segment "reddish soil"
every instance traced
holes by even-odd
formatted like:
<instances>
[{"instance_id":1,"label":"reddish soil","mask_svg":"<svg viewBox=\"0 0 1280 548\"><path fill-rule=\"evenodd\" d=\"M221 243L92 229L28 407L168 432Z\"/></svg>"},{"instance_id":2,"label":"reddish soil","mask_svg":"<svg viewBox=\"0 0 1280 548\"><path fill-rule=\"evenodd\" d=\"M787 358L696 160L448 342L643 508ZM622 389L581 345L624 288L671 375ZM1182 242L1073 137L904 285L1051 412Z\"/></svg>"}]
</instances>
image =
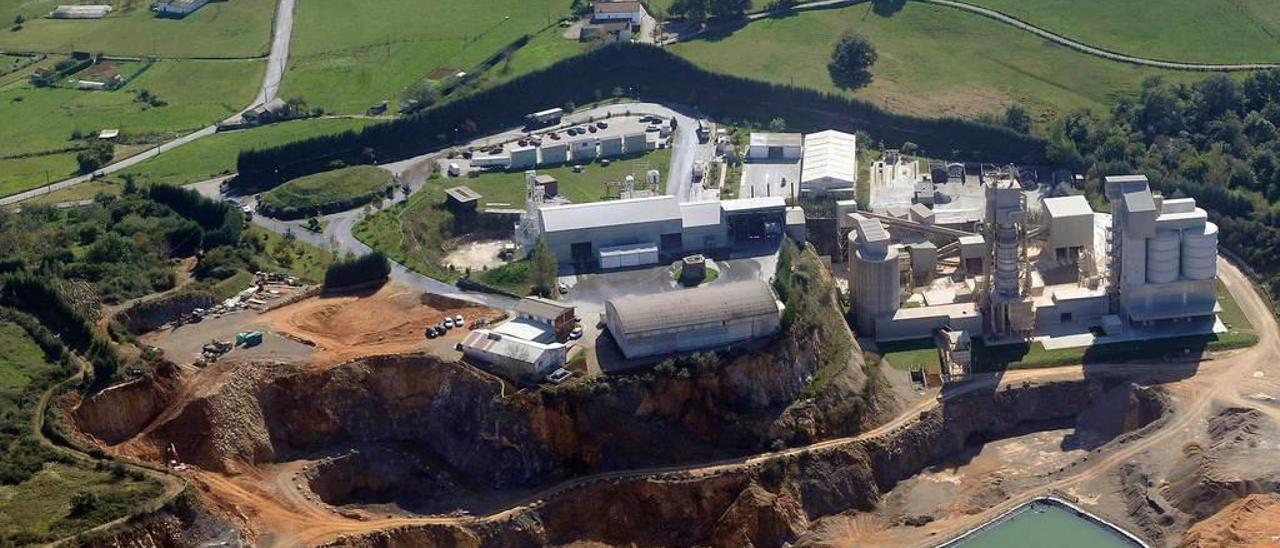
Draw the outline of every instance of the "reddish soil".
<instances>
[{"instance_id":1,"label":"reddish soil","mask_svg":"<svg viewBox=\"0 0 1280 548\"><path fill-rule=\"evenodd\" d=\"M424 294L397 286L386 286L373 295L324 297L310 299L263 314L260 320L274 331L314 344L319 349L313 361L318 365L331 365L364 356L406 353L420 351L427 347L426 328L441 323L444 318L462 315L468 323L480 317L491 321L501 316L502 312L483 306L447 297ZM460 336L461 330L454 330L446 340Z\"/></svg>"}]
</instances>

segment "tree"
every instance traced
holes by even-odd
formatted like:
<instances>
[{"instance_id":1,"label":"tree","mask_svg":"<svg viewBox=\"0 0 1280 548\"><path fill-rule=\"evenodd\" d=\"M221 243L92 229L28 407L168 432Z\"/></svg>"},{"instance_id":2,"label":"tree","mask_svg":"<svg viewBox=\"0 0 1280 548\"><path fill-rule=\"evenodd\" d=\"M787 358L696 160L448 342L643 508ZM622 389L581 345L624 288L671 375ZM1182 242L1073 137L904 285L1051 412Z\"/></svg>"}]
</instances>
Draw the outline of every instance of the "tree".
<instances>
[{"instance_id":1,"label":"tree","mask_svg":"<svg viewBox=\"0 0 1280 548\"><path fill-rule=\"evenodd\" d=\"M839 39L833 49L828 69L832 81L839 87L847 89L854 89L862 87L870 83L872 79L870 69L878 59L878 54L874 47L869 40L858 34L846 31Z\"/></svg>"},{"instance_id":2,"label":"tree","mask_svg":"<svg viewBox=\"0 0 1280 548\"><path fill-rule=\"evenodd\" d=\"M90 173L109 163L112 159L114 154L112 145L104 141L94 141L85 149L78 152L76 158L80 172L85 174Z\"/></svg>"},{"instance_id":3,"label":"tree","mask_svg":"<svg viewBox=\"0 0 1280 548\"><path fill-rule=\"evenodd\" d=\"M540 239L535 246L530 256L529 280L534 292L544 296L554 295L557 286L558 260L544 239Z\"/></svg>"},{"instance_id":4,"label":"tree","mask_svg":"<svg viewBox=\"0 0 1280 548\"><path fill-rule=\"evenodd\" d=\"M1031 117L1027 110L1020 105L1015 103L1010 105L1006 110L1002 122L1007 127L1021 133L1030 133L1031 127Z\"/></svg>"},{"instance_id":5,"label":"tree","mask_svg":"<svg viewBox=\"0 0 1280 548\"><path fill-rule=\"evenodd\" d=\"M100 501L99 497L92 492L82 491L75 494L71 499L71 508L70 513L72 516L81 517L89 514L98 508Z\"/></svg>"},{"instance_id":6,"label":"tree","mask_svg":"<svg viewBox=\"0 0 1280 548\"><path fill-rule=\"evenodd\" d=\"M769 127L770 131L775 132L781 132L785 130L787 126L787 123L785 119L780 117L776 117L771 119L769 123Z\"/></svg>"}]
</instances>

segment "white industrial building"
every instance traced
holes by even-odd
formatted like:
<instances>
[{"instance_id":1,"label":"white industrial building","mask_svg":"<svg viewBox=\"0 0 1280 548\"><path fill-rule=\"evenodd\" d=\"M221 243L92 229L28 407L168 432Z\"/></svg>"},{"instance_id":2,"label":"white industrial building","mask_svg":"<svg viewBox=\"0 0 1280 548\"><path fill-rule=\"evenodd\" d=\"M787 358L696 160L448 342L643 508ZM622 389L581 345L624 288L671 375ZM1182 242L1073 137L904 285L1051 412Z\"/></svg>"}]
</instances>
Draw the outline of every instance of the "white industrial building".
<instances>
[{"instance_id":1,"label":"white industrial building","mask_svg":"<svg viewBox=\"0 0 1280 548\"><path fill-rule=\"evenodd\" d=\"M853 192L857 179L857 166L856 135L831 130L804 135L800 192L825 193L836 191Z\"/></svg>"},{"instance_id":2,"label":"white industrial building","mask_svg":"<svg viewBox=\"0 0 1280 548\"><path fill-rule=\"evenodd\" d=\"M1094 213L1086 198L1080 195L1044 198L1044 205L1048 218L1048 241L1046 249L1060 263L1074 263L1082 252L1093 249L1094 239Z\"/></svg>"},{"instance_id":3,"label":"white industrial building","mask_svg":"<svg viewBox=\"0 0 1280 548\"><path fill-rule=\"evenodd\" d=\"M1218 227L1207 220L1206 211L1196 207L1194 199L1167 199L1152 193L1144 176L1106 177L1104 190L1112 209L1111 244L1108 266L1111 293L1118 298L1120 315L1130 322L1146 324L1169 320L1182 320L1214 316L1216 307L1216 276L1218 237Z\"/></svg>"},{"instance_id":4,"label":"white industrial building","mask_svg":"<svg viewBox=\"0 0 1280 548\"><path fill-rule=\"evenodd\" d=\"M495 373L517 382L537 382L566 363L568 349L564 344L556 342L546 343L523 339L517 337L483 329L471 331L464 340L459 344L459 348L465 357L476 362Z\"/></svg>"},{"instance_id":5,"label":"white industrial building","mask_svg":"<svg viewBox=\"0 0 1280 548\"><path fill-rule=\"evenodd\" d=\"M597 0L592 7L592 22L625 21L632 25L639 25L647 13L642 2L629 0L617 1Z\"/></svg>"},{"instance_id":6,"label":"white industrial building","mask_svg":"<svg viewBox=\"0 0 1280 548\"><path fill-rule=\"evenodd\" d=\"M105 17L114 9L111 5L57 5L48 15L49 18L60 19L97 19Z\"/></svg>"},{"instance_id":7,"label":"white industrial building","mask_svg":"<svg viewBox=\"0 0 1280 548\"><path fill-rule=\"evenodd\" d=\"M755 161L778 160L800 160L803 146L803 135L798 133L750 133L747 159Z\"/></svg>"},{"instance_id":8,"label":"white industrial building","mask_svg":"<svg viewBox=\"0 0 1280 548\"><path fill-rule=\"evenodd\" d=\"M706 253L727 249L742 241L781 236L786 226L786 202L782 197L680 203L675 196L657 196L568 205L545 205L531 202L517 229L517 239L527 252L540 239L544 239L561 264L582 271L651 265L691 253Z\"/></svg>"},{"instance_id":9,"label":"white industrial building","mask_svg":"<svg viewBox=\"0 0 1280 548\"><path fill-rule=\"evenodd\" d=\"M782 305L766 282L753 280L656 294L634 295L609 300L606 304L605 319L608 329L625 357L631 359L714 348L774 334L780 329Z\"/></svg>"}]
</instances>

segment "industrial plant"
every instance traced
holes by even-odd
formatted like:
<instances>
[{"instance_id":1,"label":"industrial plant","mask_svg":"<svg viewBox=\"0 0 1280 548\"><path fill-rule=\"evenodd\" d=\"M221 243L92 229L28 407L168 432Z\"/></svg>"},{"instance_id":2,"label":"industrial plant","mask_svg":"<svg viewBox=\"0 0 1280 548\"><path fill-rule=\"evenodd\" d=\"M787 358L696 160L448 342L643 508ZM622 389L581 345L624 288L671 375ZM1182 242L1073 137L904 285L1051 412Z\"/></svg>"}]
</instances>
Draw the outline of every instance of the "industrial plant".
<instances>
[{"instance_id":1,"label":"industrial plant","mask_svg":"<svg viewBox=\"0 0 1280 548\"><path fill-rule=\"evenodd\" d=\"M977 181L950 183L961 187L947 190L921 176L913 160L896 159L872 165L872 209L852 212L855 203L841 202L841 225L847 228L846 255L852 319L859 334L883 342L933 338L940 347L942 381L965 379L970 367L972 340L989 346L1037 341L1049 349L1219 332L1226 329L1216 317L1217 228L1191 198L1171 199L1152 191L1144 175L1107 177L1104 184L1111 214L1094 212L1083 195L1070 195L1042 198L1024 188L1013 169L983 170ZM910 206L900 203L901 196L912 196ZM977 216L971 207L978 202L984 206Z\"/></svg>"}]
</instances>

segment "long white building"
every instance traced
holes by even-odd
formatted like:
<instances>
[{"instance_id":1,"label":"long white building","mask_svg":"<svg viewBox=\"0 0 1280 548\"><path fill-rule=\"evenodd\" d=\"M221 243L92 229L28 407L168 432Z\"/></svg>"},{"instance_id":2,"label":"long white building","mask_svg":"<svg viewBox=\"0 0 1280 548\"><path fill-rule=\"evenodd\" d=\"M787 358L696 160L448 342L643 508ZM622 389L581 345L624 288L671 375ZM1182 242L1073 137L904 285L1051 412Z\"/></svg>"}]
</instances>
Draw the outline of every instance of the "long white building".
<instances>
[{"instance_id":1,"label":"long white building","mask_svg":"<svg viewBox=\"0 0 1280 548\"><path fill-rule=\"evenodd\" d=\"M804 135L800 191L813 193L844 192L853 192L857 179L857 168L856 135L832 130L818 132Z\"/></svg>"},{"instance_id":2,"label":"long white building","mask_svg":"<svg viewBox=\"0 0 1280 548\"><path fill-rule=\"evenodd\" d=\"M780 328L782 305L766 282L758 280L747 281L660 293L628 296L607 301L605 313L608 329L625 357L630 359L713 348L775 334Z\"/></svg>"}]
</instances>

